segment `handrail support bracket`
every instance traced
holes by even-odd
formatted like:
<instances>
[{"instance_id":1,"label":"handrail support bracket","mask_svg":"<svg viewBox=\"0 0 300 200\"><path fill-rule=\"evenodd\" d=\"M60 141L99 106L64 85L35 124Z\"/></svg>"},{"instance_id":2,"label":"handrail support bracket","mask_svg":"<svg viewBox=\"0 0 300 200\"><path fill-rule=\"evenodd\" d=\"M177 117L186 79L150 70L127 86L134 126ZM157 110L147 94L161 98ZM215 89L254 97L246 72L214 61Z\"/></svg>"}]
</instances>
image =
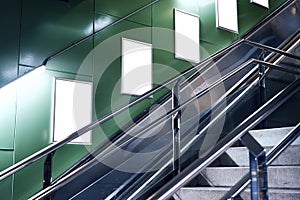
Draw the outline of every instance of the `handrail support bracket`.
<instances>
[{"instance_id":1,"label":"handrail support bracket","mask_svg":"<svg viewBox=\"0 0 300 200\"><path fill-rule=\"evenodd\" d=\"M173 168L174 176L180 173L180 132L181 114L181 110L179 110L179 111L173 114L172 117L172 123L173 143ZM180 107L180 80L175 83L175 84L172 88L172 109L176 109L176 108Z\"/></svg>"}]
</instances>

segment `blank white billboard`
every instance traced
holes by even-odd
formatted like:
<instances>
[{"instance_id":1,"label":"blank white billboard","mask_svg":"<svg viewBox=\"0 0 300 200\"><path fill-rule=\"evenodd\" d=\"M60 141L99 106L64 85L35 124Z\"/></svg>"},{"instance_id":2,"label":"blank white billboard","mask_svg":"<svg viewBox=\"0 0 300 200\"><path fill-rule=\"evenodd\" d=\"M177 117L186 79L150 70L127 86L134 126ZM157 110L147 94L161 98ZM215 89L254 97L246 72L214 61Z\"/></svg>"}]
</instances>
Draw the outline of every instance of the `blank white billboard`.
<instances>
[{"instance_id":1,"label":"blank white billboard","mask_svg":"<svg viewBox=\"0 0 300 200\"><path fill-rule=\"evenodd\" d=\"M264 7L269 8L269 0L249 0L252 2L250 3L255 3Z\"/></svg>"},{"instance_id":2,"label":"blank white billboard","mask_svg":"<svg viewBox=\"0 0 300 200\"><path fill-rule=\"evenodd\" d=\"M237 4L237 0L216 0L216 26L219 28L223 29L236 33L238 33L238 19Z\"/></svg>"},{"instance_id":3,"label":"blank white billboard","mask_svg":"<svg viewBox=\"0 0 300 200\"><path fill-rule=\"evenodd\" d=\"M125 38L122 38L122 66L121 89L121 94L137 95L141 95L148 91L152 89L152 44L142 42Z\"/></svg>"},{"instance_id":4,"label":"blank white billboard","mask_svg":"<svg viewBox=\"0 0 300 200\"><path fill-rule=\"evenodd\" d=\"M200 26L199 17L193 14L187 13L187 12L176 9L174 10L175 28L175 58L181 59L197 63L200 62Z\"/></svg>"},{"instance_id":5,"label":"blank white billboard","mask_svg":"<svg viewBox=\"0 0 300 200\"><path fill-rule=\"evenodd\" d=\"M68 136L74 132L87 125L92 122L92 83L88 82L84 82L71 80L60 79L56 79L55 82L54 107L54 127L53 142L60 141ZM91 130L78 138L70 142L76 144L91 144Z\"/></svg>"}]
</instances>

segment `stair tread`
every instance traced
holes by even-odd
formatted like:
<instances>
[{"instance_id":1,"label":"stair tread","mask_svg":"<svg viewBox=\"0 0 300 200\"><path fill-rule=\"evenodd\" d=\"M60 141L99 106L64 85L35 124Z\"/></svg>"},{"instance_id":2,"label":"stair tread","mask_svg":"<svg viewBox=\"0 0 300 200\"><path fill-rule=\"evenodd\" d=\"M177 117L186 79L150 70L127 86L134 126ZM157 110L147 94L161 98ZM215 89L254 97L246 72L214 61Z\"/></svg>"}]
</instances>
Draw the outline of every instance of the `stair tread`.
<instances>
[{"instance_id":1,"label":"stair tread","mask_svg":"<svg viewBox=\"0 0 300 200\"><path fill-rule=\"evenodd\" d=\"M280 166L289 165L291 166L300 165L300 158L299 154L300 150L300 145L291 145L276 158L271 164L272 165L276 165ZM245 147L234 147L227 150L226 153L238 166L249 166L249 152L247 148ZM266 151L268 152L270 151L272 147L266 147Z\"/></svg>"},{"instance_id":2,"label":"stair tread","mask_svg":"<svg viewBox=\"0 0 300 200\"><path fill-rule=\"evenodd\" d=\"M264 129L252 130L248 132L261 144L261 145L265 147L269 146L273 146L279 143L287 133L291 131L294 127L279 127L281 128L276 128ZM293 142L293 145L300 145L300 137Z\"/></svg>"},{"instance_id":3,"label":"stair tread","mask_svg":"<svg viewBox=\"0 0 300 200\"><path fill-rule=\"evenodd\" d=\"M268 180L270 188L289 188L300 189L300 166L268 166ZM222 186L226 187L233 186L238 180L249 172L249 167L209 167L203 170L203 175L215 186Z\"/></svg>"},{"instance_id":4,"label":"stair tread","mask_svg":"<svg viewBox=\"0 0 300 200\"><path fill-rule=\"evenodd\" d=\"M201 199L219 200L230 188L231 187L190 187L192 188L184 187L186 188L181 188L174 196L175 199L178 200ZM288 200L292 200L299 199L300 197L300 189L269 189L269 199L277 200L281 200L283 199ZM241 193L241 197L245 200L251 200L250 193L250 189L248 188L243 192Z\"/></svg>"},{"instance_id":5,"label":"stair tread","mask_svg":"<svg viewBox=\"0 0 300 200\"><path fill-rule=\"evenodd\" d=\"M222 187L184 187L180 189L183 190L189 190L200 191L204 190L217 191L227 191L232 187L224 187L220 186ZM300 189L286 189L274 188L270 188L269 191L273 191L285 193L299 193L300 195ZM250 189L245 189L248 190Z\"/></svg>"},{"instance_id":6,"label":"stair tread","mask_svg":"<svg viewBox=\"0 0 300 200\"><path fill-rule=\"evenodd\" d=\"M250 167L242 166L236 166L232 167L208 167L204 170L213 170L218 169L222 170L227 169L247 169ZM286 165L284 166L269 166L268 169L276 169L281 168L279 169L285 168L289 168L287 169L293 168L300 169L300 166L296 165L298 166L293 165L289 166L290 165Z\"/></svg>"}]
</instances>

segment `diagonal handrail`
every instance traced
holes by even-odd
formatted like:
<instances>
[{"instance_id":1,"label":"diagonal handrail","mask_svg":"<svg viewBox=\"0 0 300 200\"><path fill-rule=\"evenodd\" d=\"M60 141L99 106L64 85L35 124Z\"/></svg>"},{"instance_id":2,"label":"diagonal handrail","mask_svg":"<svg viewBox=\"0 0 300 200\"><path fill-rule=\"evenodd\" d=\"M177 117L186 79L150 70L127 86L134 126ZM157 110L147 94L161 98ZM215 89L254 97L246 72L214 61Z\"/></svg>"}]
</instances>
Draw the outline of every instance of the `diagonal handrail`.
<instances>
[{"instance_id":1,"label":"diagonal handrail","mask_svg":"<svg viewBox=\"0 0 300 200\"><path fill-rule=\"evenodd\" d=\"M300 78L299 78L276 95L266 103L262 106L255 112L247 118L239 125L226 136L205 156L196 160L188 167L184 170L177 176L168 183L161 188L151 196L147 199L157 199L161 200L170 198L173 194L190 181L196 176L206 167L210 164L227 150L247 132L258 124L272 113L279 107L288 100L300 90Z\"/></svg>"}]
</instances>

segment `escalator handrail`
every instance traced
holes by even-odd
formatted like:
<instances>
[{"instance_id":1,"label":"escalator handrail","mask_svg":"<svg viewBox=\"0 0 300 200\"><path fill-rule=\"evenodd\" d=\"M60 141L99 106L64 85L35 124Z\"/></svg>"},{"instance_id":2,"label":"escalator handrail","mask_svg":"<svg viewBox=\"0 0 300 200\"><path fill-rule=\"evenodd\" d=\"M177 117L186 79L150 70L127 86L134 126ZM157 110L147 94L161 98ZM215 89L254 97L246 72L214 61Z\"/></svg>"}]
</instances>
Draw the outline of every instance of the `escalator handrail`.
<instances>
[{"instance_id":1,"label":"escalator handrail","mask_svg":"<svg viewBox=\"0 0 300 200\"><path fill-rule=\"evenodd\" d=\"M300 75L300 72L292 70L286 69L278 65L255 59L252 58L241 65L227 74L216 81L208 87L198 93L194 96L184 102L179 106L174 108L169 111L164 115L151 122L150 124L141 131L138 131L138 134L132 134L136 137L138 137L149 131L157 126L161 123L168 119L170 117L175 114L188 105L204 95L219 85L247 67L252 64L258 64L275 69L280 70L294 74L299 75ZM126 141L120 145L125 145L132 141L126 139Z\"/></svg>"},{"instance_id":2,"label":"escalator handrail","mask_svg":"<svg viewBox=\"0 0 300 200\"><path fill-rule=\"evenodd\" d=\"M136 135L133 135L136 137L145 132L146 129L148 130L149 127L154 127L159 123L164 121L164 117L167 116L171 116L177 112L184 107L196 100L200 97L204 95L210 90L212 89L225 80L226 80L231 77L235 74L244 69L248 66L252 64L262 64L272 68L286 71L287 70L283 68L277 65L276 65L255 59L251 59L242 64L241 66L233 71L227 75L223 77L222 77L216 81L207 88L197 94L188 100L181 104L182 105L171 110L165 115L152 122L149 126L145 129L144 129ZM74 179L74 176L77 176L81 174L99 162L100 157L104 159L110 156L115 150L110 150L106 153L107 152L104 152L96 161L94 160L89 161L77 169L74 170L71 174L67 175L60 180L58 181L54 184L46 188L34 195L31 199L41 199L45 198L51 194L52 193L58 190L68 183ZM131 140L126 140L119 144L118 145L119 147L123 145L127 145L130 141ZM300 75L300 72L295 71L291 70L287 71L293 73Z\"/></svg>"},{"instance_id":3,"label":"escalator handrail","mask_svg":"<svg viewBox=\"0 0 300 200\"><path fill-rule=\"evenodd\" d=\"M258 124L267 117L280 106L291 98L295 94L300 90L300 77L280 92L267 102L251 115L247 118L233 130L220 141L207 155L194 161L190 166L185 169L178 175L152 195L148 199L160 199L160 200L169 198L178 190L189 182L201 172L205 168L221 155L227 150L246 133Z\"/></svg>"},{"instance_id":4,"label":"escalator handrail","mask_svg":"<svg viewBox=\"0 0 300 200\"><path fill-rule=\"evenodd\" d=\"M295 59L300 60L300 57L289 53L279 49L244 39L240 39L242 40L238 40L226 48L215 54L211 57L203 61L191 68L190 68L177 76L170 79L163 84L147 92L137 99L133 100L128 104L118 109L95 121L76 131L64 139L59 142L50 145L33 154L10 167L0 172L0 181L15 173L45 156L55 151L66 144L87 132L107 121L126 110L135 105L150 97L150 96L172 84L180 80L187 75L195 70L197 70L204 65L205 66L208 62L217 58L221 55L225 55L229 51L238 46L245 44L265 50L283 55ZM201 68L200 71L204 69L205 68Z\"/></svg>"}]
</instances>

